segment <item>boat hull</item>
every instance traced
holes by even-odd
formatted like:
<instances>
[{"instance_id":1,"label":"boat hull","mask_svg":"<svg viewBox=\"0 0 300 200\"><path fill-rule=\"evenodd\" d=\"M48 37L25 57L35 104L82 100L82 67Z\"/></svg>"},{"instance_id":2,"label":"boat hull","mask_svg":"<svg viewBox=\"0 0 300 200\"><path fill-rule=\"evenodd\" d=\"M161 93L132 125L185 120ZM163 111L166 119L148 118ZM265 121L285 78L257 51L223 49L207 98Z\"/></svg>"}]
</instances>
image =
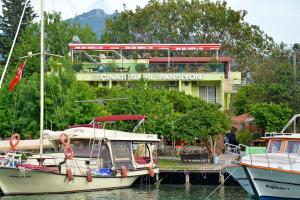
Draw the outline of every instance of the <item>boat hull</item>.
<instances>
[{"instance_id":1,"label":"boat hull","mask_svg":"<svg viewBox=\"0 0 300 200\"><path fill-rule=\"evenodd\" d=\"M268 168L258 168L254 166L243 166L244 169L247 175L253 190L256 195L262 200L277 200L281 199L290 200L300 200L300 174L294 173L290 173L285 171L266 169Z\"/></svg>"},{"instance_id":2,"label":"boat hull","mask_svg":"<svg viewBox=\"0 0 300 200\"><path fill-rule=\"evenodd\" d=\"M252 195L255 195L250 183L244 170L242 166L229 166L225 168L225 171L235 179L241 186L246 192Z\"/></svg>"},{"instance_id":3,"label":"boat hull","mask_svg":"<svg viewBox=\"0 0 300 200\"><path fill-rule=\"evenodd\" d=\"M59 174L40 171L36 170L28 171L20 173L20 170L16 168L0 168L0 186L2 191L4 195L31 194L56 193L63 193L84 191L99 190L111 189L120 188L125 188L131 186L133 183L139 176L148 174L148 170L141 170L129 172L127 177L115 176L117 177L105 176L97 176L93 177L92 182L88 182L85 176L75 176L73 181L68 181L65 174Z\"/></svg>"}]
</instances>

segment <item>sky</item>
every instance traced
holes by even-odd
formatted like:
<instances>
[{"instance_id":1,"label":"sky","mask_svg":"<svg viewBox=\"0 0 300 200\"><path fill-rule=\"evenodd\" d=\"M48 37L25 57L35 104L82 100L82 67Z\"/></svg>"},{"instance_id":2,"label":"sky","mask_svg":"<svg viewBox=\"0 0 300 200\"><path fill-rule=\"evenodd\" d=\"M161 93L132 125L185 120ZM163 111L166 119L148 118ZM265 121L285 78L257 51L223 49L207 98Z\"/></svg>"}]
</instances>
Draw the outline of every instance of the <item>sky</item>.
<instances>
[{"instance_id":1,"label":"sky","mask_svg":"<svg viewBox=\"0 0 300 200\"><path fill-rule=\"evenodd\" d=\"M300 0L227 0L228 6L236 10L246 10L248 13L245 20L251 24L260 26L260 27L264 32L273 37L276 42L283 42L289 45L296 43L300 43L300 27L299 23L300 15ZM142 7L147 4L148 0L45 0L46 6L45 4L46 11L61 11L63 19L72 18L77 15L84 13L96 8L101 8L107 13L112 13L116 10L123 10L123 4L126 4L127 9L133 9L138 5ZM32 5L35 7L36 12L39 12L40 0L31 0ZM1 4L0 6L2 11Z\"/></svg>"}]
</instances>

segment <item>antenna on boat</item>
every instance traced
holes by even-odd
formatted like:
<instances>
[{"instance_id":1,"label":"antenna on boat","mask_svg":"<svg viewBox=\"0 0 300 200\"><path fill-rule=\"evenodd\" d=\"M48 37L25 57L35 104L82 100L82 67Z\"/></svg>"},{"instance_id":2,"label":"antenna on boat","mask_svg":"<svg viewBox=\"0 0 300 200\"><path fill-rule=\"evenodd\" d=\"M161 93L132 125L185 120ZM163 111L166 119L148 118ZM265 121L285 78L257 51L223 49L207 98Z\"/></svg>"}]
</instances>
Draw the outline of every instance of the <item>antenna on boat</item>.
<instances>
[{"instance_id":1,"label":"antenna on boat","mask_svg":"<svg viewBox=\"0 0 300 200\"><path fill-rule=\"evenodd\" d=\"M40 16L41 30L40 37L41 35L40 42L40 83L40 155L44 154L43 153L43 140L44 118L44 64L45 60L44 45L44 0L41 0L41 9Z\"/></svg>"}]
</instances>

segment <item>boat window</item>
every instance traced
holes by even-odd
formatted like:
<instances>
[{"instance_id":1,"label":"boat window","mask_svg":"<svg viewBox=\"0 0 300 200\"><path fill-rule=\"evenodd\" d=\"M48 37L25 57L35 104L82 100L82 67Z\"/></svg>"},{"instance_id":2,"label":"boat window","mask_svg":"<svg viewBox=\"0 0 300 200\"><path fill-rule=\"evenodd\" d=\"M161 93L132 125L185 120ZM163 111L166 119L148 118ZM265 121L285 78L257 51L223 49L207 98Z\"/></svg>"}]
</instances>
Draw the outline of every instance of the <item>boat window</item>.
<instances>
[{"instance_id":1,"label":"boat window","mask_svg":"<svg viewBox=\"0 0 300 200\"><path fill-rule=\"evenodd\" d=\"M131 155L131 142L125 141L111 141L112 153L114 161L115 167L116 169L120 169L123 165L124 166L128 169L132 169L133 167Z\"/></svg>"},{"instance_id":2,"label":"boat window","mask_svg":"<svg viewBox=\"0 0 300 200\"><path fill-rule=\"evenodd\" d=\"M268 148L268 153L278 153L280 150L282 142L281 140L274 140L272 141L271 139L271 141Z\"/></svg>"},{"instance_id":3,"label":"boat window","mask_svg":"<svg viewBox=\"0 0 300 200\"><path fill-rule=\"evenodd\" d=\"M299 150L300 145L300 141L288 141L287 147L286 147L285 151L286 153L297 154Z\"/></svg>"},{"instance_id":4,"label":"boat window","mask_svg":"<svg viewBox=\"0 0 300 200\"><path fill-rule=\"evenodd\" d=\"M147 147L146 143L133 143L132 146L133 153L136 163L141 164L145 164L149 163L151 159L150 154L149 148Z\"/></svg>"},{"instance_id":5,"label":"boat window","mask_svg":"<svg viewBox=\"0 0 300 200\"><path fill-rule=\"evenodd\" d=\"M74 152L76 157L90 157L92 149L93 149L92 155L93 158L98 156L99 148L99 144L98 146L99 141L94 141L94 145L92 141L91 140L91 144L89 139L83 139L79 140L71 140L70 146L71 146ZM63 152L65 146L61 145L60 146L59 152ZM93 148L92 147L93 145Z\"/></svg>"},{"instance_id":6,"label":"boat window","mask_svg":"<svg viewBox=\"0 0 300 200\"><path fill-rule=\"evenodd\" d=\"M106 143L103 142L101 146L100 157L99 155L100 163L100 168L108 168L110 169L112 165L111 157L109 149Z\"/></svg>"},{"instance_id":7,"label":"boat window","mask_svg":"<svg viewBox=\"0 0 300 200\"><path fill-rule=\"evenodd\" d=\"M155 142L153 143L150 144L153 160L153 162L156 163L158 162L158 142Z\"/></svg>"}]
</instances>

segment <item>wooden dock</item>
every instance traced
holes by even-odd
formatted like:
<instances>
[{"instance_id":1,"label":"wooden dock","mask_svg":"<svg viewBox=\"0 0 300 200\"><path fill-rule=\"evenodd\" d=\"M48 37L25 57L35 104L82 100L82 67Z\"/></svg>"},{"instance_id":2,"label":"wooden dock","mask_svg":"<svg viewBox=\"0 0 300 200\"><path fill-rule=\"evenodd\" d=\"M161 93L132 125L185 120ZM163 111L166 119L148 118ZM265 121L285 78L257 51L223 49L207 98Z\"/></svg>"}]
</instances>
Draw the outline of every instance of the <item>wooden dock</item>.
<instances>
[{"instance_id":1,"label":"wooden dock","mask_svg":"<svg viewBox=\"0 0 300 200\"><path fill-rule=\"evenodd\" d=\"M196 162L188 163L183 163L178 159L160 159L159 163L160 169L160 174L156 176L156 182L171 184L183 184L187 185L194 184L217 184L224 183L225 172L224 171L225 164L200 163Z\"/></svg>"}]
</instances>

